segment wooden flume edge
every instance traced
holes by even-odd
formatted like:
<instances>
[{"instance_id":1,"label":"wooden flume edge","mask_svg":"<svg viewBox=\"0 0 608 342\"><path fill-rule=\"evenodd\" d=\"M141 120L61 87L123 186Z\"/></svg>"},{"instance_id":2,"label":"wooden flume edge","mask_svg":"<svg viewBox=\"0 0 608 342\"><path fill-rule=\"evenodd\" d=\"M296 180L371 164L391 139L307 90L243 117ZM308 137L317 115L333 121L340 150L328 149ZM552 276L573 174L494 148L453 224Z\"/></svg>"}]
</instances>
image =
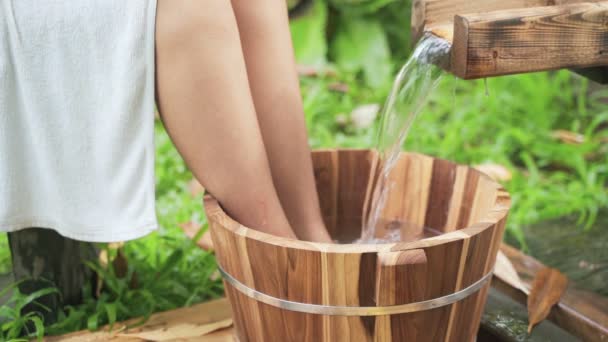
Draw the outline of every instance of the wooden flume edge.
<instances>
[{"instance_id":1,"label":"wooden flume edge","mask_svg":"<svg viewBox=\"0 0 608 342\"><path fill-rule=\"evenodd\" d=\"M538 7L489 12L478 14L456 15L454 23L453 51L451 65L452 71L456 76L466 79L566 68L577 68L608 65L608 2L601 2L556 6Z\"/></svg>"},{"instance_id":2,"label":"wooden flume edge","mask_svg":"<svg viewBox=\"0 0 608 342\"><path fill-rule=\"evenodd\" d=\"M608 341L608 298L569 286L559 303L552 310L548 319L569 332L585 341ZM545 267L542 263L534 258L523 253L515 248L503 243L500 249L513 265L525 287L529 290L535 275L538 271ZM495 276L492 281L492 287L525 306L528 294L499 277Z\"/></svg>"},{"instance_id":3,"label":"wooden flume edge","mask_svg":"<svg viewBox=\"0 0 608 342\"><path fill-rule=\"evenodd\" d=\"M433 30L433 28L444 25L452 26L453 24L455 15L464 15L472 13L479 13L495 11L501 11L521 8L549 6L557 6L569 4L602 2L606 0L413 0L412 5L411 30L415 42L422 36L424 31Z\"/></svg>"},{"instance_id":4,"label":"wooden flume edge","mask_svg":"<svg viewBox=\"0 0 608 342\"><path fill-rule=\"evenodd\" d=\"M563 5L532 7L526 7L532 5L544 5L547 1L504 1L500 2L491 0L467 2L456 0L439 0L437 1L415 1L412 17L413 33L415 40L421 34L420 30L432 33L452 43L452 52L450 72L463 79L471 79L521 73L567 68L574 69L594 70L592 77L604 73L608 69L596 67L608 66L608 1L565 1L553 1ZM598 81L604 78L589 77ZM519 5L523 8L513 8Z\"/></svg>"}]
</instances>

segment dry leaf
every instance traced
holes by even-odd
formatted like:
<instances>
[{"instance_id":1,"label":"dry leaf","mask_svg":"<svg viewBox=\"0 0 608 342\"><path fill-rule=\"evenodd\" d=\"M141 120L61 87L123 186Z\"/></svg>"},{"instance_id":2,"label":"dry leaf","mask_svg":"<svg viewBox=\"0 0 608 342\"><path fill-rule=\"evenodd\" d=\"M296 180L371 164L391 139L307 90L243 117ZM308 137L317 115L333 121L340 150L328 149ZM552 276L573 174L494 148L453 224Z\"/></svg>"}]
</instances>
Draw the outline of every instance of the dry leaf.
<instances>
[{"instance_id":1,"label":"dry leaf","mask_svg":"<svg viewBox=\"0 0 608 342\"><path fill-rule=\"evenodd\" d=\"M536 275L533 282L527 302L529 321L528 334L530 334L534 326L539 323L547 317L553 305L558 303L566 289L568 281L567 277L555 269L546 267L540 270Z\"/></svg>"},{"instance_id":2,"label":"dry leaf","mask_svg":"<svg viewBox=\"0 0 608 342\"><path fill-rule=\"evenodd\" d=\"M562 142L570 144L580 144L584 142L584 136L578 133L573 132L565 130L556 130L551 133L551 136L561 141Z\"/></svg>"},{"instance_id":3,"label":"dry leaf","mask_svg":"<svg viewBox=\"0 0 608 342\"><path fill-rule=\"evenodd\" d=\"M223 329L216 331L205 336L205 339L204 337L205 342L233 342L238 341L234 333L234 329Z\"/></svg>"},{"instance_id":4,"label":"dry leaf","mask_svg":"<svg viewBox=\"0 0 608 342\"><path fill-rule=\"evenodd\" d=\"M103 280L101 277L97 276L96 275L95 294L95 298L99 298L101 296L101 292L103 288Z\"/></svg>"},{"instance_id":5,"label":"dry leaf","mask_svg":"<svg viewBox=\"0 0 608 342\"><path fill-rule=\"evenodd\" d=\"M99 252L98 259L99 263L103 268L107 267L108 263L108 258L109 260L108 254L106 249L104 249Z\"/></svg>"},{"instance_id":6,"label":"dry leaf","mask_svg":"<svg viewBox=\"0 0 608 342\"><path fill-rule=\"evenodd\" d=\"M339 114L335 116L335 123L340 127L346 127L348 124L349 120L346 114L342 113Z\"/></svg>"},{"instance_id":7,"label":"dry leaf","mask_svg":"<svg viewBox=\"0 0 608 342\"><path fill-rule=\"evenodd\" d=\"M231 318L229 318L224 320L212 323L202 325L190 324L180 324L155 330L151 330L137 333L127 334L118 334L117 336L132 338L139 338L148 341L166 341L199 337L203 336L218 330L230 327L233 323Z\"/></svg>"},{"instance_id":8,"label":"dry leaf","mask_svg":"<svg viewBox=\"0 0 608 342\"><path fill-rule=\"evenodd\" d=\"M106 249L101 250L98 257L99 262L102 267L107 267L109 261L108 258L107 250L118 250L119 248L123 247L125 243L123 242L113 242L108 244L108 247L106 251Z\"/></svg>"},{"instance_id":9,"label":"dry leaf","mask_svg":"<svg viewBox=\"0 0 608 342\"><path fill-rule=\"evenodd\" d=\"M132 274L129 284L129 288L132 289L138 289L139 287L139 283L138 274L135 270Z\"/></svg>"},{"instance_id":10,"label":"dry leaf","mask_svg":"<svg viewBox=\"0 0 608 342\"><path fill-rule=\"evenodd\" d=\"M336 76L336 74L335 70L329 69L325 67L314 66L308 65L297 65L296 68L297 72L299 76L309 77L326 76Z\"/></svg>"},{"instance_id":11,"label":"dry leaf","mask_svg":"<svg viewBox=\"0 0 608 342\"><path fill-rule=\"evenodd\" d=\"M499 164L493 163L485 163L479 164L474 166L474 168L490 177L491 178L496 181L508 181L512 179L512 175L510 171L505 167Z\"/></svg>"},{"instance_id":12,"label":"dry leaf","mask_svg":"<svg viewBox=\"0 0 608 342\"><path fill-rule=\"evenodd\" d=\"M349 91L349 87L347 84L338 82L336 82L328 85L328 88L329 90L343 93L347 93Z\"/></svg>"},{"instance_id":13,"label":"dry leaf","mask_svg":"<svg viewBox=\"0 0 608 342\"><path fill-rule=\"evenodd\" d=\"M45 338L44 342L45 341L50 342L94 342L105 342L111 340L114 336L114 334L103 331L104 332L87 332L87 334L76 333L74 336L62 336Z\"/></svg>"},{"instance_id":14,"label":"dry leaf","mask_svg":"<svg viewBox=\"0 0 608 342\"><path fill-rule=\"evenodd\" d=\"M108 250L118 250L116 259L112 260L113 266L115 270L118 268L122 271L124 267L125 272L123 273L125 274L116 272L119 277L123 277L126 273L127 267L126 260L120 249L124 246L125 242L112 242L114 243L109 243L107 248L100 251L98 256L98 260L102 268L107 268L110 261L108 254ZM100 297L103 286L103 279L97 275L97 280L95 288L95 293L96 297ZM124 260L115 261L119 256ZM121 276L118 274L124 274Z\"/></svg>"},{"instance_id":15,"label":"dry leaf","mask_svg":"<svg viewBox=\"0 0 608 342\"><path fill-rule=\"evenodd\" d=\"M515 268L503 251L499 251L496 260L494 270L494 275L499 278L506 283L511 286L522 291L523 293L528 294L529 292L525 285L519 276Z\"/></svg>"},{"instance_id":16,"label":"dry leaf","mask_svg":"<svg viewBox=\"0 0 608 342\"><path fill-rule=\"evenodd\" d=\"M215 281L221 279L221 275L219 271L217 270L215 270L210 276L210 280Z\"/></svg>"},{"instance_id":17,"label":"dry leaf","mask_svg":"<svg viewBox=\"0 0 608 342\"><path fill-rule=\"evenodd\" d=\"M299 76L312 77L318 76L320 73L320 71L318 67L303 65L297 65L296 68Z\"/></svg>"},{"instance_id":18,"label":"dry leaf","mask_svg":"<svg viewBox=\"0 0 608 342\"><path fill-rule=\"evenodd\" d=\"M118 278L123 278L127 275L128 271L128 264L127 260L122 251L122 249L119 249L116 258L112 261L112 265L115 273Z\"/></svg>"},{"instance_id":19,"label":"dry leaf","mask_svg":"<svg viewBox=\"0 0 608 342\"><path fill-rule=\"evenodd\" d=\"M191 222L182 223L179 225L187 236L191 239L195 238L202 226L195 222L189 221ZM194 242L205 251L213 251L214 248L209 229L203 233L203 234L199 240Z\"/></svg>"},{"instance_id":20,"label":"dry leaf","mask_svg":"<svg viewBox=\"0 0 608 342\"><path fill-rule=\"evenodd\" d=\"M197 180L193 178L188 184L188 189L190 194L194 197L195 197L201 194L204 194L205 190L205 188Z\"/></svg>"},{"instance_id":21,"label":"dry leaf","mask_svg":"<svg viewBox=\"0 0 608 342\"><path fill-rule=\"evenodd\" d=\"M123 248L119 248L117 252L117 256L112 263L114 269L115 275L119 278L125 278L128 274L128 261L126 257L123 252ZM139 287L139 283L137 273L138 272L134 271L131 276L129 283L129 288L134 289Z\"/></svg>"},{"instance_id":22,"label":"dry leaf","mask_svg":"<svg viewBox=\"0 0 608 342\"><path fill-rule=\"evenodd\" d=\"M350 116L350 120L355 128L361 129L370 127L376 119L380 106L377 104L367 104L356 107L351 113Z\"/></svg>"},{"instance_id":23,"label":"dry leaf","mask_svg":"<svg viewBox=\"0 0 608 342\"><path fill-rule=\"evenodd\" d=\"M207 251L212 252L214 249L213 241L212 240L210 230L206 230L203 234L200 239L196 242L198 246Z\"/></svg>"},{"instance_id":24,"label":"dry leaf","mask_svg":"<svg viewBox=\"0 0 608 342\"><path fill-rule=\"evenodd\" d=\"M592 271L600 267L601 265L602 264L597 265L599 264L590 263L585 260L581 260L578 265L579 267L580 268Z\"/></svg>"}]
</instances>

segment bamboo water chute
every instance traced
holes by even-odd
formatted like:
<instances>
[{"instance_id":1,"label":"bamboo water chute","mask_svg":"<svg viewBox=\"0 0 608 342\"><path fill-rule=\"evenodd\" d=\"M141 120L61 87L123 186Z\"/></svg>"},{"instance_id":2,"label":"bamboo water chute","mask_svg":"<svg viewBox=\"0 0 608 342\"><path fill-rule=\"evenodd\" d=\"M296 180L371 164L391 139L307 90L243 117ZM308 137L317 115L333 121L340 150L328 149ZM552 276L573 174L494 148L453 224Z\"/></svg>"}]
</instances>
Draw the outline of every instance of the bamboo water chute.
<instances>
[{"instance_id":1,"label":"bamboo water chute","mask_svg":"<svg viewBox=\"0 0 608 342\"><path fill-rule=\"evenodd\" d=\"M430 32L452 43L451 64L449 71L462 79L471 79L537 71L560 69L564 68L575 69L588 77L604 83L608 80L608 1L586 0L501 0L414 0L412 12L412 32L414 40L418 40L424 32Z\"/></svg>"}]
</instances>

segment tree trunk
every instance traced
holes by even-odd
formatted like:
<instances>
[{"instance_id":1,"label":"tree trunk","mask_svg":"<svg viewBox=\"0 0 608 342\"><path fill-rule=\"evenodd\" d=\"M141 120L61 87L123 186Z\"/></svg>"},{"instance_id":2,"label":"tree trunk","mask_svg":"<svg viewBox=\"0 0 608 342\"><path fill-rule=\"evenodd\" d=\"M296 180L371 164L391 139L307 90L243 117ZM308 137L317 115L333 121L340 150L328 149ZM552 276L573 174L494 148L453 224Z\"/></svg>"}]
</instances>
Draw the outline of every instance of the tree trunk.
<instances>
[{"instance_id":1,"label":"tree trunk","mask_svg":"<svg viewBox=\"0 0 608 342\"><path fill-rule=\"evenodd\" d=\"M42 297L36 301L50 308L52 312L47 312L34 305L29 305L24 308L24 313L35 311L39 312L44 317L46 325L56 321L58 312L66 305L76 305L81 303L83 299L82 289L85 283L91 281L93 273L82 261L89 260L95 260L96 252L92 243L82 242L63 237L51 229L31 228L8 234L9 245L11 250L14 276L16 281L23 281L19 286L19 290L24 294L29 294L41 289L55 287L59 290L59 295L53 294Z\"/></svg>"}]
</instances>

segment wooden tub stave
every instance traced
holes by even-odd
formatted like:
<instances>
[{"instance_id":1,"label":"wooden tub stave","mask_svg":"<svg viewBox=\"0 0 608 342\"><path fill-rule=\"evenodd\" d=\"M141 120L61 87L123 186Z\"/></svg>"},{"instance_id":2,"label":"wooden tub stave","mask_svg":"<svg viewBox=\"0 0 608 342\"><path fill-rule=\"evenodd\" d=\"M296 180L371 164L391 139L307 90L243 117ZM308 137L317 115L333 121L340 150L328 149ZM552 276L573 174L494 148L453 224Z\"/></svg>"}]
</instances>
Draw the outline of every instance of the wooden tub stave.
<instances>
[{"instance_id":1,"label":"wooden tub stave","mask_svg":"<svg viewBox=\"0 0 608 342\"><path fill-rule=\"evenodd\" d=\"M387 220L403 220L431 227L442 232L439 236L411 242L370 245L334 245L282 239L246 228L229 218L213 198L205 197L205 203L218 260L223 270L245 286L266 295L293 302L333 306L367 307L406 304L439 298L465 289L478 281L492 269L503 232L509 204L508 194L489 178L473 169L418 154L403 154L391 176L396 185L391 191L382 217ZM374 316L338 316L294 312L256 301L226 283L226 292L232 304L240 341L473 341L478 327L489 284L485 282L482 288L459 302L438 308L409 313ZM327 150L312 153L322 213L332 237L342 240L353 240L359 236L363 206L370 176L373 172L375 153L367 150Z\"/></svg>"}]
</instances>

